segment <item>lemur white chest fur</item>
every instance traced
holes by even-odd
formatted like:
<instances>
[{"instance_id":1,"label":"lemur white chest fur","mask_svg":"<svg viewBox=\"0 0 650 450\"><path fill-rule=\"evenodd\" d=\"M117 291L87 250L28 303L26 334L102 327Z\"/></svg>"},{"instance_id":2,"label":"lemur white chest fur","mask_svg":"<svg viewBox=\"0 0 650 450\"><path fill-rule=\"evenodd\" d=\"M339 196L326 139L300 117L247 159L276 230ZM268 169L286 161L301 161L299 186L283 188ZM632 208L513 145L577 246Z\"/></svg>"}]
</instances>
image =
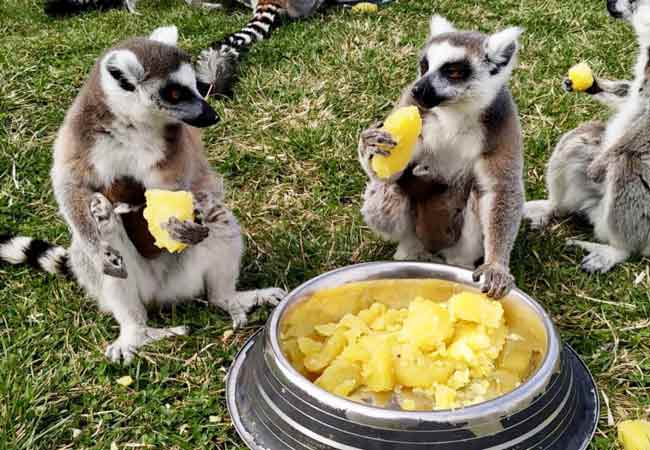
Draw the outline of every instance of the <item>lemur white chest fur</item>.
<instances>
[{"instance_id":1,"label":"lemur white chest fur","mask_svg":"<svg viewBox=\"0 0 650 450\"><path fill-rule=\"evenodd\" d=\"M154 187L157 181L155 166L165 159L165 143L162 131L151 127L143 126L139 127L116 122L106 134L101 135L90 151L90 161L102 185L109 185L119 177L131 177L139 181L146 187Z\"/></svg>"},{"instance_id":2,"label":"lemur white chest fur","mask_svg":"<svg viewBox=\"0 0 650 450\"><path fill-rule=\"evenodd\" d=\"M425 164L434 170L436 176L447 180L451 180L461 175L474 165L484 148L484 136L478 118L450 108L440 108L424 117L422 139L415 152L414 159L419 164Z\"/></svg>"}]
</instances>

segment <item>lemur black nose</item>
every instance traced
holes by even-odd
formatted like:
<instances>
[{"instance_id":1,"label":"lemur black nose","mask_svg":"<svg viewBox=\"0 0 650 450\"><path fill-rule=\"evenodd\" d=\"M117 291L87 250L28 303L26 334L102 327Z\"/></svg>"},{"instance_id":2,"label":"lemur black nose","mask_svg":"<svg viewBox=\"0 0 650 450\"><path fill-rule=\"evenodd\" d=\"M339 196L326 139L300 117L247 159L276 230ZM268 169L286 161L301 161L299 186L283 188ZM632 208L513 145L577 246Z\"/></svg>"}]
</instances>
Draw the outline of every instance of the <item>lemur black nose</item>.
<instances>
[{"instance_id":1,"label":"lemur black nose","mask_svg":"<svg viewBox=\"0 0 650 450\"><path fill-rule=\"evenodd\" d=\"M193 118L189 118L183 119L184 122L194 127L200 128L204 128L218 123L219 119L218 115L210 105L205 101L201 99L201 113L197 116Z\"/></svg>"},{"instance_id":2,"label":"lemur black nose","mask_svg":"<svg viewBox=\"0 0 650 450\"><path fill-rule=\"evenodd\" d=\"M608 11L612 17L616 18L620 18L622 17L622 13L621 12L617 10L616 6L617 4L617 0L607 0L607 7Z\"/></svg>"},{"instance_id":3,"label":"lemur black nose","mask_svg":"<svg viewBox=\"0 0 650 450\"><path fill-rule=\"evenodd\" d=\"M418 81L413 87L411 93L414 100L421 106L425 108L432 108L440 104L444 99L444 97L439 96L434 88L428 79L425 78Z\"/></svg>"}]
</instances>

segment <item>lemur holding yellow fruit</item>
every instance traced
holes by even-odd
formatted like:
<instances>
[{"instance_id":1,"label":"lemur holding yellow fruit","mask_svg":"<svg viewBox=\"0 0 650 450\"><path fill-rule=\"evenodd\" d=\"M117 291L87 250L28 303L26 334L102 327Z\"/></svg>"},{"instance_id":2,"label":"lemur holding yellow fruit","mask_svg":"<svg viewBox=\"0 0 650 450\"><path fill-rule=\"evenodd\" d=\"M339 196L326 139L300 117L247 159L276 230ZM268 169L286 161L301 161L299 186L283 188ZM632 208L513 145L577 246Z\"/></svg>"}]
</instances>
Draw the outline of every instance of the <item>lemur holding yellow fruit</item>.
<instances>
[{"instance_id":1,"label":"lemur holding yellow fruit","mask_svg":"<svg viewBox=\"0 0 650 450\"><path fill-rule=\"evenodd\" d=\"M174 26L156 29L149 38L138 38L120 43L99 58L88 79L66 116L55 143L52 179L56 199L72 233L72 243L68 250L26 237L0 237L0 259L13 263L29 263L52 273L70 272L102 309L111 313L120 325L120 335L105 351L112 361L130 361L140 346L163 338L187 333L187 327L155 328L147 326L147 308L153 305L167 305L204 295L210 303L229 312L236 328L246 323L248 309L263 303L277 304L285 294L280 288L236 292L243 246L240 228L235 217L224 205L224 192L221 179L210 168L203 153L202 140L198 129L218 123L218 116L198 93L195 74L189 55L177 47L177 31Z\"/></svg>"},{"instance_id":2,"label":"lemur holding yellow fruit","mask_svg":"<svg viewBox=\"0 0 650 450\"><path fill-rule=\"evenodd\" d=\"M593 224L596 239L602 243L569 240L568 244L580 247L589 252L580 265L586 272L606 272L634 254L650 255L650 163L650 112L648 108L650 101L650 0L610 0L607 7L614 18L623 18L632 24L638 37L640 48L633 82L593 79L586 67L573 68L564 86L570 90L584 91L614 109L615 113L606 124L598 121L588 122L565 134L556 146L547 167L546 180L549 199L526 202L525 215L536 229L543 227L554 217L583 215Z\"/></svg>"},{"instance_id":3,"label":"lemur holding yellow fruit","mask_svg":"<svg viewBox=\"0 0 650 450\"><path fill-rule=\"evenodd\" d=\"M480 33L458 31L443 17L433 16L430 37L420 57L420 77L405 90L397 105L397 114L405 114L398 108L413 107L422 115L422 132L417 132L412 156L403 160L403 167L389 167L386 173L378 173L376 158L392 157L391 153L399 143L391 133L382 128L374 127L362 132L359 145L359 161L370 179L365 192L362 213L367 224L385 238L398 242L395 259L428 259L438 256L448 263L473 268L482 258L485 262L475 270L475 279L483 278L483 291L496 299L508 293L515 282L509 270L510 254L519 228L524 200L522 136L517 109L507 86L516 58L520 28L510 28L488 36ZM417 129L417 121L405 120L408 125Z\"/></svg>"}]
</instances>

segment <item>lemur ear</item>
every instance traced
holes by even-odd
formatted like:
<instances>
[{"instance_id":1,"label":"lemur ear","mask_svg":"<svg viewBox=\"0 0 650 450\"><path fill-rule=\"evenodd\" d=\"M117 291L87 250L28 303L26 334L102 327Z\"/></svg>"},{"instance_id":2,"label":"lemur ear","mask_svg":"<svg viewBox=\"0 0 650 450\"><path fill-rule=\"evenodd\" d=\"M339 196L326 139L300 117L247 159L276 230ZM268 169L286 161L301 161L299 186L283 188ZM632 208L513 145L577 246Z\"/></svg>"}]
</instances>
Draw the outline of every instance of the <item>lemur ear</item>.
<instances>
[{"instance_id":1,"label":"lemur ear","mask_svg":"<svg viewBox=\"0 0 650 450\"><path fill-rule=\"evenodd\" d=\"M439 15L433 15L430 22L430 37L433 37L445 33L456 31L454 25L445 18Z\"/></svg>"},{"instance_id":2,"label":"lemur ear","mask_svg":"<svg viewBox=\"0 0 650 450\"><path fill-rule=\"evenodd\" d=\"M131 50L113 50L104 58L104 67L111 77L116 80L119 85L123 90L130 91L134 91L136 86L144 79L145 72L136 55Z\"/></svg>"},{"instance_id":3,"label":"lemur ear","mask_svg":"<svg viewBox=\"0 0 650 450\"><path fill-rule=\"evenodd\" d=\"M150 36L149 39L173 46L176 46L178 42L178 32L177 27L172 25L173 26L160 27L154 30Z\"/></svg>"},{"instance_id":4,"label":"lemur ear","mask_svg":"<svg viewBox=\"0 0 650 450\"><path fill-rule=\"evenodd\" d=\"M517 40L523 31L521 27L511 27L489 36L485 43L485 53L487 58L494 66L493 75L499 72L501 68L505 67L510 63L518 48L518 44Z\"/></svg>"}]
</instances>

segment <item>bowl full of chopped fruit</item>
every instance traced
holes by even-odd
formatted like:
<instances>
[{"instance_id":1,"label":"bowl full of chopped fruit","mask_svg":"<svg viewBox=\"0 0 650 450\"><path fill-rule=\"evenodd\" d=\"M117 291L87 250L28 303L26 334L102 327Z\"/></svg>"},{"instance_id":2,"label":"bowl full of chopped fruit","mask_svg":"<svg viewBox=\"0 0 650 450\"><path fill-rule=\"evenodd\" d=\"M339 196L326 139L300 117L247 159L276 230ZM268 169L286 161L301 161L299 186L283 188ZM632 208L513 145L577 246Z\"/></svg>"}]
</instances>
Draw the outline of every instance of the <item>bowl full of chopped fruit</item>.
<instances>
[{"instance_id":1,"label":"bowl full of chopped fruit","mask_svg":"<svg viewBox=\"0 0 650 450\"><path fill-rule=\"evenodd\" d=\"M237 356L229 372L227 382L227 404L236 430L251 450L273 449L366 450L460 450L515 449L584 450L593 436L599 413L598 393L588 369L570 347L562 344L549 315L533 298L516 289L498 302L482 294L470 271L455 267L428 263L378 262L351 266L325 273L299 286L274 310L265 327L247 342Z\"/></svg>"}]
</instances>

